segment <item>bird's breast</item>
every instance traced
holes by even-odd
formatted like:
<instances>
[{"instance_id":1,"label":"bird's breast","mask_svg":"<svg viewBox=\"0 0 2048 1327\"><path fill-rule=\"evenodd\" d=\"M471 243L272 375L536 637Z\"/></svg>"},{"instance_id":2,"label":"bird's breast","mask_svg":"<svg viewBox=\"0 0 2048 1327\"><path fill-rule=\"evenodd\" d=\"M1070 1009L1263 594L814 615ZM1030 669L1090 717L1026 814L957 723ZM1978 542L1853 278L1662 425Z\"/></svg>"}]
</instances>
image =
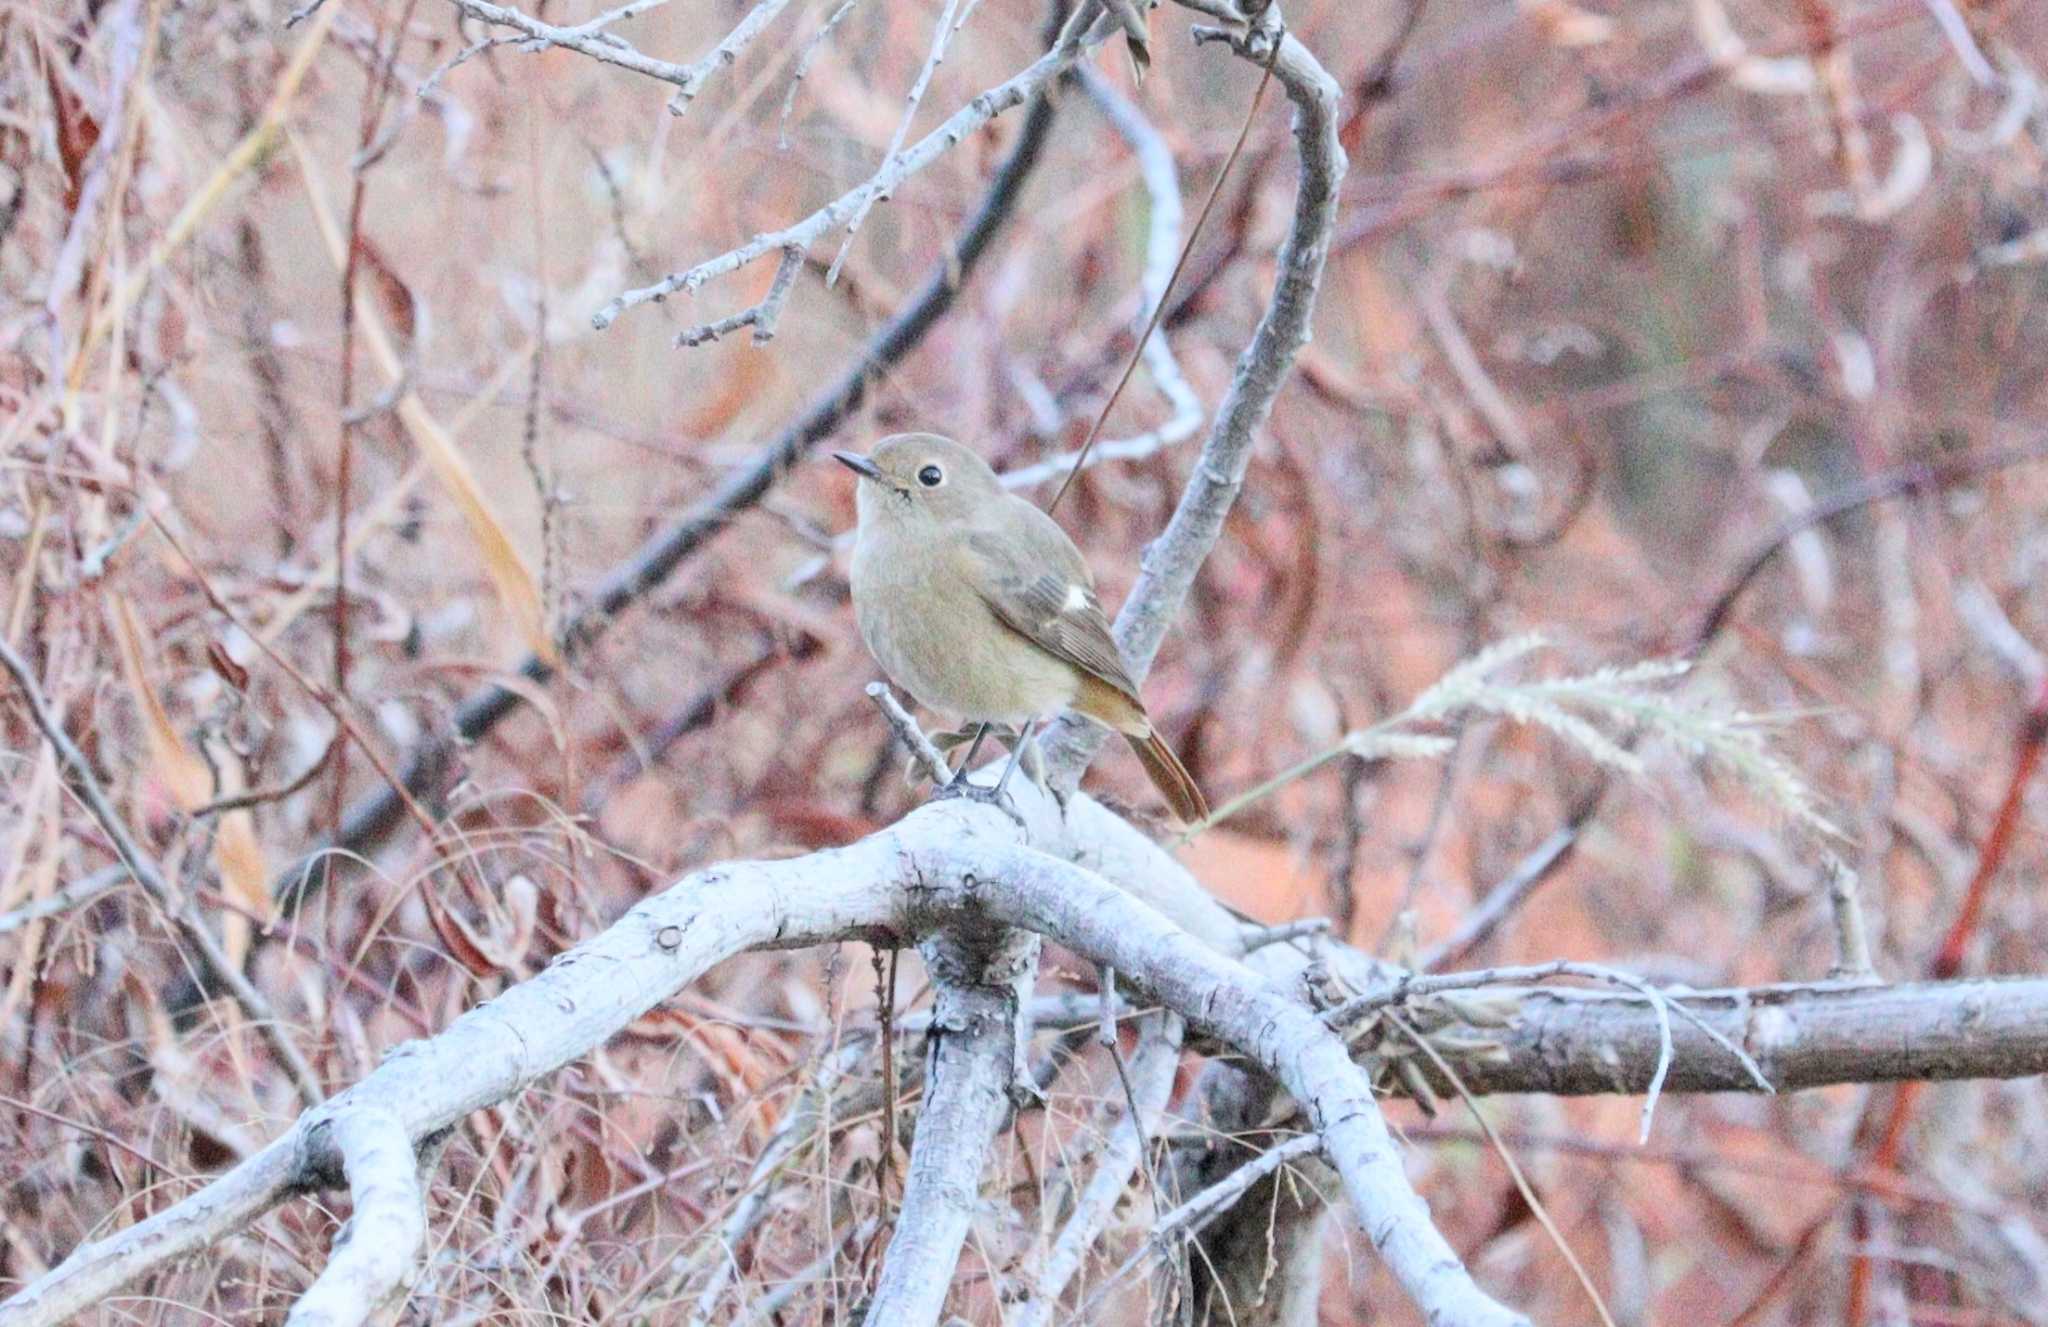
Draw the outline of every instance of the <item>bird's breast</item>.
<instances>
[{"instance_id":1,"label":"bird's breast","mask_svg":"<svg viewBox=\"0 0 2048 1327\"><path fill-rule=\"evenodd\" d=\"M893 554L883 541L871 541L865 533L856 544L851 570L851 586L858 627L871 653L894 683L910 692L924 707L971 720L1013 724L1059 712L1073 701L1079 683L1076 670L1001 623L973 587L950 568L934 548L923 550L928 556Z\"/></svg>"}]
</instances>

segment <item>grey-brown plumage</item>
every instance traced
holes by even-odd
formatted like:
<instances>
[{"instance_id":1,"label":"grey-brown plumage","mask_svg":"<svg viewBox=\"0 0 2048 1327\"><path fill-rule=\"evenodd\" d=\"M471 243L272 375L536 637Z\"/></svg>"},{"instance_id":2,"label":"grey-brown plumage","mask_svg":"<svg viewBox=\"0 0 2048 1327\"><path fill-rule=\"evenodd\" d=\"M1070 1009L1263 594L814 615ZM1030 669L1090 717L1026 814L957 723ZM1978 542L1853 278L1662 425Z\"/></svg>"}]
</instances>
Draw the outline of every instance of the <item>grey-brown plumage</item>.
<instances>
[{"instance_id":1,"label":"grey-brown plumage","mask_svg":"<svg viewBox=\"0 0 2048 1327\"><path fill-rule=\"evenodd\" d=\"M1038 507L1005 491L983 459L955 441L933 434L902 434L885 439L866 457L837 452L837 458L861 476L856 498L860 517L850 579L861 636L889 676L929 709L1014 728L1070 708L1125 736L1152 781L1182 821L1195 823L1208 815L1204 797L1176 756L1155 733L1104 616L1087 563L1059 525Z\"/></svg>"}]
</instances>

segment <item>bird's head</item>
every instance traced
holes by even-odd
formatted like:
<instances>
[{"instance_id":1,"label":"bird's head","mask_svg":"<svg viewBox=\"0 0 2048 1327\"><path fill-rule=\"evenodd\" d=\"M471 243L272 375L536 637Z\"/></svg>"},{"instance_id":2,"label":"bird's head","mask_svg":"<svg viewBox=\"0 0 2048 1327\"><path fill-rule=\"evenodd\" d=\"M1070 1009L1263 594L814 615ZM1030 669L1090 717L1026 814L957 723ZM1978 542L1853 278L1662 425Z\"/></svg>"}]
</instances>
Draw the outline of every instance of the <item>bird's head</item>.
<instances>
[{"instance_id":1,"label":"bird's head","mask_svg":"<svg viewBox=\"0 0 2048 1327\"><path fill-rule=\"evenodd\" d=\"M968 521L984 505L1005 496L999 480L987 463L969 448L949 438L929 433L903 433L884 438L866 455L835 451L834 457L858 475L857 503L861 524L927 522L946 524Z\"/></svg>"}]
</instances>

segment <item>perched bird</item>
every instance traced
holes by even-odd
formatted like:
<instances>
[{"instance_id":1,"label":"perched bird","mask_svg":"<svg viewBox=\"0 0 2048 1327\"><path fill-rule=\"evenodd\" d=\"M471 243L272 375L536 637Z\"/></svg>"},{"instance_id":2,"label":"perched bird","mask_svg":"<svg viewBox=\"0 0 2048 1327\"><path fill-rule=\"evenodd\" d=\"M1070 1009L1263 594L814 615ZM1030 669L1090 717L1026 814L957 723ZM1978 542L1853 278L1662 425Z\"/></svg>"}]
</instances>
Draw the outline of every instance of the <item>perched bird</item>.
<instances>
[{"instance_id":1,"label":"perched bird","mask_svg":"<svg viewBox=\"0 0 2048 1327\"><path fill-rule=\"evenodd\" d=\"M1006 780L1038 722L1069 708L1125 736L1153 783L1182 822L1195 823L1207 817L1206 800L1186 769L1153 728L1104 616L1088 565L1061 527L1037 506L1004 490L992 469L971 450L944 436L912 432L883 439L867 456L838 451L834 457L857 474L858 531L850 570L852 595L861 635L889 677L929 709L1020 732Z\"/></svg>"}]
</instances>

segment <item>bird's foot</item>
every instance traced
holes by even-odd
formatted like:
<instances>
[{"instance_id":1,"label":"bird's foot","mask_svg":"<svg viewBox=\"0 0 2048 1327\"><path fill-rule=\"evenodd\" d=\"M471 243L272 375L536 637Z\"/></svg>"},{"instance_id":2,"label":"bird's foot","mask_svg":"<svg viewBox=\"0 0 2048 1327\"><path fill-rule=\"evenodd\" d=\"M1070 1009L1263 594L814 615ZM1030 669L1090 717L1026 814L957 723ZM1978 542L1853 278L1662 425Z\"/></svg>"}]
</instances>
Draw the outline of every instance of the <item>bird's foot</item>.
<instances>
[{"instance_id":1,"label":"bird's foot","mask_svg":"<svg viewBox=\"0 0 2048 1327\"><path fill-rule=\"evenodd\" d=\"M935 802L960 798L995 807L1011 819L1023 830L1026 826L1025 820L1005 790L971 782L964 767L955 777L935 791L930 800Z\"/></svg>"}]
</instances>

